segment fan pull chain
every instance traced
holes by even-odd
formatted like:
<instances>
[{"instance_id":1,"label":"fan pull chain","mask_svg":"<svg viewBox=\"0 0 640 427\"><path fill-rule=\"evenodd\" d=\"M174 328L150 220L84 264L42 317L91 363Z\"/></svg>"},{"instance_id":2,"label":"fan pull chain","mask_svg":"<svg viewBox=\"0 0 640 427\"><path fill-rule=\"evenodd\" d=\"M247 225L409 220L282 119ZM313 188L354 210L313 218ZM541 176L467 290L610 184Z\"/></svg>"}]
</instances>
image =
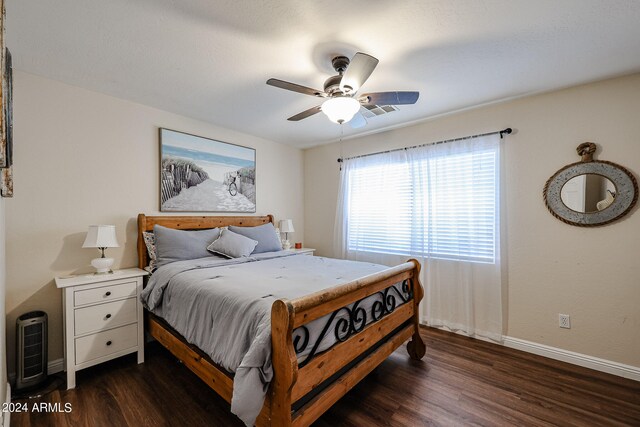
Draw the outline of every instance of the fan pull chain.
<instances>
[{"instance_id":1,"label":"fan pull chain","mask_svg":"<svg viewBox=\"0 0 640 427\"><path fill-rule=\"evenodd\" d=\"M340 155L340 159L343 159L343 123L340 123L340 137L339 141ZM340 172L342 169L342 163L344 162L340 162Z\"/></svg>"}]
</instances>

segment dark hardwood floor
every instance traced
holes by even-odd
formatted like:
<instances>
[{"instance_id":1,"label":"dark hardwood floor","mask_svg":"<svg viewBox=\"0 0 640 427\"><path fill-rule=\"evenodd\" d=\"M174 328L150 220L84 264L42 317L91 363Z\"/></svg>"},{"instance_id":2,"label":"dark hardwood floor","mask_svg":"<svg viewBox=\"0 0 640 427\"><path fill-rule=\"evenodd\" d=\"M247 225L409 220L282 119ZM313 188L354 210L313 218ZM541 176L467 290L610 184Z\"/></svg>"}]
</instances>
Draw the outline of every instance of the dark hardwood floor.
<instances>
[{"instance_id":1,"label":"dark hardwood floor","mask_svg":"<svg viewBox=\"0 0 640 427\"><path fill-rule=\"evenodd\" d=\"M640 426L640 383L472 339L428 328L422 330L428 351L422 362L410 361L403 346L357 386L318 421L316 426L418 426L429 425L452 426L480 425L487 426L623 426ZM11 426L242 426L241 422L229 412L229 405L212 391L160 346L154 343L147 346L146 363L137 366L133 355L78 372L76 390L66 391L63 387L39 398L19 401L32 406L34 402L62 403L72 404L71 413L11 413Z\"/></svg>"}]
</instances>

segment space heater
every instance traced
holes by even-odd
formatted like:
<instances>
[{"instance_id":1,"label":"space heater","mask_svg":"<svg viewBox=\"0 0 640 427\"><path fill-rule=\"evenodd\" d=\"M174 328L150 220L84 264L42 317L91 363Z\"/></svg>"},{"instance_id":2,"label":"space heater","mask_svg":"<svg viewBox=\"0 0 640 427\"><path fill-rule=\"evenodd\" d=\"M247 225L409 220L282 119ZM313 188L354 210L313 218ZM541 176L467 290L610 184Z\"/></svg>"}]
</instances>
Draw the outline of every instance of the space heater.
<instances>
[{"instance_id":1,"label":"space heater","mask_svg":"<svg viewBox=\"0 0 640 427\"><path fill-rule=\"evenodd\" d=\"M16 389L19 390L34 387L43 383L47 378L47 345L48 321L47 314L43 311L33 311L21 315L17 320L16 328L17 346L17 358Z\"/></svg>"}]
</instances>

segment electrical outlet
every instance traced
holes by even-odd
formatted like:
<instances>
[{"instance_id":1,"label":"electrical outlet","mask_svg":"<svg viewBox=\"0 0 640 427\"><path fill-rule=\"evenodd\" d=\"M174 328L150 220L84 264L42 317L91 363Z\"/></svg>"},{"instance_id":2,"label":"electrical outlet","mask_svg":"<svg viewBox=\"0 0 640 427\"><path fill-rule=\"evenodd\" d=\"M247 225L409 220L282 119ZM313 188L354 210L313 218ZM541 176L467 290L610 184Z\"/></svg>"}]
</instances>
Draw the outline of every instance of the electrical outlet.
<instances>
[{"instance_id":1,"label":"electrical outlet","mask_svg":"<svg viewBox=\"0 0 640 427\"><path fill-rule=\"evenodd\" d=\"M565 328L570 329L571 327L570 316L566 314L559 314L559 327L561 328Z\"/></svg>"}]
</instances>

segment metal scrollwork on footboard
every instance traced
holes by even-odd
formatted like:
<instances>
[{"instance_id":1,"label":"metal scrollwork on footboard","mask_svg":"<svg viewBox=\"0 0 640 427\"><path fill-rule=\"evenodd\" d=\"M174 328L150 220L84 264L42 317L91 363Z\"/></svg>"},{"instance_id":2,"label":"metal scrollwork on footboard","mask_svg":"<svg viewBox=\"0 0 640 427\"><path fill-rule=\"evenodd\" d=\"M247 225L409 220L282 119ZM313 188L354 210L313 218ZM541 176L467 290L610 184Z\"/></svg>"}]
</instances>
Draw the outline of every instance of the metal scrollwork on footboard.
<instances>
[{"instance_id":1,"label":"metal scrollwork on footboard","mask_svg":"<svg viewBox=\"0 0 640 427\"><path fill-rule=\"evenodd\" d=\"M311 346L311 350L304 360L298 364L300 368L307 364L318 352L322 341L332 329L336 342L328 348L320 351L326 351L337 343L346 341L352 336L360 332L368 325L378 321L392 312L398 307L413 299L413 291L408 278L401 283L400 291L396 285L391 286L357 301L349 306L342 307L331 313L323 326L319 335L311 345L311 334L307 325L300 326L294 332L293 344L295 352L299 355L307 350ZM371 307L370 314L362 305L366 299L375 299Z\"/></svg>"}]
</instances>

